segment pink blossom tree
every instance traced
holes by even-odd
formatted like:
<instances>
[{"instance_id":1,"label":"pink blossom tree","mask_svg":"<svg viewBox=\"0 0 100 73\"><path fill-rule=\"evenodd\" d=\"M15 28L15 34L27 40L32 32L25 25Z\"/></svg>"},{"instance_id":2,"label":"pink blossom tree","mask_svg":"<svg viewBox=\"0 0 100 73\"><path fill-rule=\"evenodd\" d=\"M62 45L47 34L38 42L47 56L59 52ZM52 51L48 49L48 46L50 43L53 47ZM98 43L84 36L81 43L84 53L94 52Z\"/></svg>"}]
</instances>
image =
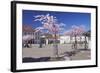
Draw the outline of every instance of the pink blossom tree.
<instances>
[{"instance_id":1,"label":"pink blossom tree","mask_svg":"<svg viewBox=\"0 0 100 73\"><path fill-rule=\"evenodd\" d=\"M57 20L56 17L52 16L51 16L48 14L44 15L39 15L35 16L35 20L33 21L39 21L43 24L43 28L46 29L53 34L54 34L55 38L55 43L54 41L55 45L54 43L55 50L55 54L57 55L58 58L58 50L57 39L57 35L60 29L59 24L57 24Z\"/></svg>"},{"instance_id":2,"label":"pink blossom tree","mask_svg":"<svg viewBox=\"0 0 100 73\"><path fill-rule=\"evenodd\" d=\"M75 43L74 41L73 46L71 47L77 49L77 38L76 37L79 36L80 36L80 41L81 39L82 34L85 32L85 27L82 25L79 26L73 25L69 31L68 29L65 33L65 35L69 35L71 37L75 37Z\"/></svg>"}]
</instances>

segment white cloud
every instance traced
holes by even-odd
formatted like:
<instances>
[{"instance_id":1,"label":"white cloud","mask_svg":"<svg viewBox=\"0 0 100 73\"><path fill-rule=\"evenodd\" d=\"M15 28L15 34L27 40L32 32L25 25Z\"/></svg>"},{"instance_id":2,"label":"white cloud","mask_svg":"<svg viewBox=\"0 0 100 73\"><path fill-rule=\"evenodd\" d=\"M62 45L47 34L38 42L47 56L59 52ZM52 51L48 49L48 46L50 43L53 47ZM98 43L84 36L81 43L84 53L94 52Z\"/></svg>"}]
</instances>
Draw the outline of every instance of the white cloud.
<instances>
[{"instance_id":1,"label":"white cloud","mask_svg":"<svg viewBox=\"0 0 100 73\"><path fill-rule=\"evenodd\" d=\"M66 27L66 24L64 23L60 23L59 26L62 27Z\"/></svg>"}]
</instances>

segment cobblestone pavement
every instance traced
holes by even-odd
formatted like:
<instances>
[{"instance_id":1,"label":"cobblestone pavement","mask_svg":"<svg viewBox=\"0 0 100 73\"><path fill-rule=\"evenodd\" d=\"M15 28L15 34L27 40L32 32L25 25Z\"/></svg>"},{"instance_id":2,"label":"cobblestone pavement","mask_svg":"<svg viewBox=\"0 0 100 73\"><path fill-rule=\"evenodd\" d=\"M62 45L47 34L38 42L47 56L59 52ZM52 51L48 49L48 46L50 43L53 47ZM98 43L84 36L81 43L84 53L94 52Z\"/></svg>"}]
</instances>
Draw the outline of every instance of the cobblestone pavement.
<instances>
[{"instance_id":1,"label":"cobblestone pavement","mask_svg":"<svg viewBox=\"0 0 100 73\"><path fill-rule=\"evenodd\" d=\"M23 48L22 50L22 54L23 58L26 57L38 58L41 57L51 57L52 60L54 60L55 56L55 49L53 44L45 45L41 46L43 47L41 48L40 49L38 44L35 44L30 47L32 48ZM66 52L71 52L76 50L74 49L72 49L72 44L59 44L58 47L58 54L61 58L63 56L63 58L63 59L68 60L83 60L90 59L91 58L90 54L91 56L90 50L85 50L80 50L80 47L82 49L84 48L84 45L78 45L78 51L79 49L80 51L76 52L75 54L70 56L71 57L68 56L64 56L65 55L66 55Z\"/></svg>"}]
</instances>

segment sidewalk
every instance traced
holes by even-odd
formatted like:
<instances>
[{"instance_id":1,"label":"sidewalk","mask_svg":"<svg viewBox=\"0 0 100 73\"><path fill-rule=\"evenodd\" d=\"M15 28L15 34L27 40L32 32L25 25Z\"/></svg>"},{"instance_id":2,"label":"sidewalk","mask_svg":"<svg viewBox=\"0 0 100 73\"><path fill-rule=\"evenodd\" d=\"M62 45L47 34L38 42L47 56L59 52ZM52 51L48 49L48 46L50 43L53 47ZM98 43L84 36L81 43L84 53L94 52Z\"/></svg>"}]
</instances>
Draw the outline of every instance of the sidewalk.
<instances>
[{"instance_id":1,"label":"sidewalk","mask_svg":"<svg viewBox=\"0 0 100 73\"><path fill-rule=\"evenodd\" d=\"M22 55L23 53L23 58L26 57L38 58L43 57L53 57L51 58L55 57L54 50L54 48L52 44L50 45L43 45L42 49L41 47L40 49L38 44L36 45L37 44L33 45L32 44L32 48L23 48ZM90 59L90 54L91 56L90 51L81 51L79 52L69 58L71 58L71 60L81 60ZM59 57L62 53L66 52L70 52L75 50L71 48L71 44L59 44L58 47L58 51Z\"/></svg>"}]
</instances>

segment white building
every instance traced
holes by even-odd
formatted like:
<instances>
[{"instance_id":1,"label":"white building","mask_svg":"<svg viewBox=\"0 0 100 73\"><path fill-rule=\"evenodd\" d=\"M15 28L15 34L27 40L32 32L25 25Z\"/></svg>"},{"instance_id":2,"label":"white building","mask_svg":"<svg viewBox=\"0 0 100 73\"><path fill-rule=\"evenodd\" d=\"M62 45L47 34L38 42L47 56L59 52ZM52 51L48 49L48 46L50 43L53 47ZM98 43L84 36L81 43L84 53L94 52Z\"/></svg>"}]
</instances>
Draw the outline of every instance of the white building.
<instances>
[{"instance_id":1,"label":"white building","mask_svg":"<svg viewBox=\"0 0 100 73\"><path fill-rule=\"evenodd\" d=\"M69 43L70 43L71 39L70 41L70 36L60 36L60 40L59 38L60 42L60 44Z\"/></svg>"},{"instance_id":2,"label":"white building","mask_svg":"<svg viewBox=\"0 0 100 73\"><path fill-rule=\"evenodd\" d=\"M75 37L65 36L60 36L59 41L60 39L60 44L69 43L75 42ZM77 36L76 39L77 42L84 42L85 41L85 37L83 36ZM87 36L86 39L87 43L89 40Z\"/></svg>"}]
</instances>

